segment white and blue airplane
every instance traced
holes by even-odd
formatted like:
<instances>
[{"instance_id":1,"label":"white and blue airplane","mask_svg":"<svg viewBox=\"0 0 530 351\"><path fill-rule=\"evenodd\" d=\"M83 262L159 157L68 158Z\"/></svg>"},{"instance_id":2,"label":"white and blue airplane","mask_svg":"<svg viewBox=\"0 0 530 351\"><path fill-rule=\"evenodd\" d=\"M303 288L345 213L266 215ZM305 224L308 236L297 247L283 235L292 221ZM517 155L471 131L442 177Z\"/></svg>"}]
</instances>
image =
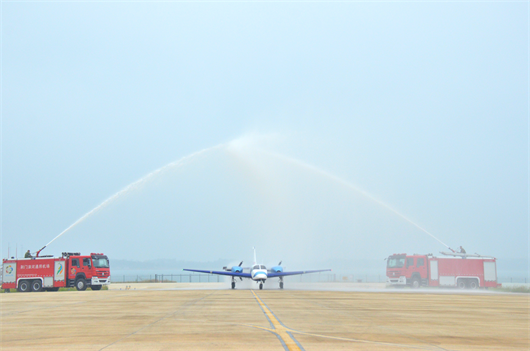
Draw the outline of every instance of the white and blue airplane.
<instances>
[{"instance_id":1,"label":"white and blue airplane","mask_svg":"<svg viewBox=\"0 0 530 351\"><path fill-rule=\"evenodd\" d=\"M236 282L236 278L239 277L241 281L245 278L251 279L259 284L259 289L263 289L263 285L268 278L279 278L279 288L283 290L283 277L293 275L297 275L327 271L331 271L331 269L300 271L284 272L281 264L282 262L268 270L265 265L257 264L255 248L254 251L254 263L252 267L250 267L250 273L243 272L244 268L242 267L243 261L237 266L232 266L231 268L223 267L223 271L204 270L184 269L184 271L188 271L211 274L223 275L232 277L231 288L235 290Z\"/></svg>"}]
</instances>

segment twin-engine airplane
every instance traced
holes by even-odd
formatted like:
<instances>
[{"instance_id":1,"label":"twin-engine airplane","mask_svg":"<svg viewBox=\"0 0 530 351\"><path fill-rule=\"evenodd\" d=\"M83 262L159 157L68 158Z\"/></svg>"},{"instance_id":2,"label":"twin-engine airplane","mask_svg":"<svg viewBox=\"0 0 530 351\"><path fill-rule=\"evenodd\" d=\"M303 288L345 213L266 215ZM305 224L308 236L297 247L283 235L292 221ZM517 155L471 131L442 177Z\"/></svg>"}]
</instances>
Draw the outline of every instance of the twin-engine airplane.
<instances>
[{"instance_id":1,"label":"twin-engine airplane","mask_svg":"<svg viewBox=\"0 0 530 351\"><path fill-rule=\"evenodd\" d=\"M239 277L241 281L245 278L248 278L259 283L259 289L263 289L263 285L268 278L279 278L279 288L283 290L283 277L293 275L297 275L327 271L331 271L331 269L300 271L284 272L281 264L282 262L268 270L265 265L257 264L255 249L254 252L254 264L250 269L250 273L243 273L242 261L238 266L232 266L231 268L223 267L223 271L184 269L184 271L188 271L211 274L223 275L232 277L231 288L235 290L236 282L236 278Z\"/></svg>"}]
</instances>

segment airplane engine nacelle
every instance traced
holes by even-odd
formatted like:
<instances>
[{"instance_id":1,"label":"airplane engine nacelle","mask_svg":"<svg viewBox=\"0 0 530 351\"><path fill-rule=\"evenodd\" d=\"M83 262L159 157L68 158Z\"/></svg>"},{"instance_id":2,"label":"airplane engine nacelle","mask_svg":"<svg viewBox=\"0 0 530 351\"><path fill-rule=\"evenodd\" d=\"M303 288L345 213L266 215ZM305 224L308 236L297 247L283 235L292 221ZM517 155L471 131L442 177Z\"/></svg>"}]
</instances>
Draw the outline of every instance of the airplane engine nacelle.
<instances>
[{"instance_id":1,"label":"airplane engine nacelle","mask_svg":"<svg viewBox=\"0 0 530 351\"><path fill-rule=\"evenodd\" d=\"M243 261L242 260L238 266L233 266L229 269L227 266L223 267L223 270L234 273L243 273L243 268L241 267L243 263Z\"/></svg>"},{"instance_id":2,"label":"airplane engine nacelle","mask_svg":"<svg viewBox=\"0 0 530 351\"><path fill-rule=\"evenodd\" d=\"M281 266L275 266L271 268L271 271L275 273L278 273L283 272L283 267Z\"/></svg>"},{"instance_id":3,"label":"airplane engine nacelle","mask_svg":"<svg viewBox=\"0 0 530 351\"><path fill-rule=\"evenodd\" d=\"M243 268L239 266L232 266L231 271L233 273L241 273L243 272Z\"/></svg>"}]
</instances>

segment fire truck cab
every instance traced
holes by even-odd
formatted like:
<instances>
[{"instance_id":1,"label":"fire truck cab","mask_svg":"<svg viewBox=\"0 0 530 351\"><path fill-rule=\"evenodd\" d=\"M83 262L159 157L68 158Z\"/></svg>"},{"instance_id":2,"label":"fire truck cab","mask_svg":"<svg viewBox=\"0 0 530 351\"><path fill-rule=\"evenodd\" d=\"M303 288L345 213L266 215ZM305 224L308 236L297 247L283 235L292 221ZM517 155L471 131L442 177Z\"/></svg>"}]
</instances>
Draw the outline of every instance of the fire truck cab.
<instances>
[{"instance_id":1,"label":"fire truck cab","mask_svg":"<svg viewBox=\"0 0 530 351\"><path fill-rule=\"evenodd\" d=\"M389 284L396 285L403 285L401 286L409 285L416 288L424 284L427 279L427 260L425 255L414 255L408 256L405 254L393 254L387 260L387 278Z\"/></svg>"}]
</instances>

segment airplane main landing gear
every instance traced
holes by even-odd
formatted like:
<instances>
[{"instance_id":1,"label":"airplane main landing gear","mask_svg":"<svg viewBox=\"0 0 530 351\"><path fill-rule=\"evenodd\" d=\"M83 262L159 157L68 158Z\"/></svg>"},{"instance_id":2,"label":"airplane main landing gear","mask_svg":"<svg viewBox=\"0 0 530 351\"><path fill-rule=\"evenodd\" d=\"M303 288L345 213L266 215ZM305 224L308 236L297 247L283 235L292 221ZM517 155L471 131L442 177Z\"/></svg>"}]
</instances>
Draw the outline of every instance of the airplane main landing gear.
<instances>
[{"instance_id":1,"label":"airplane main landing gear","mask_svg":"<svg viewBox=\"0 0 530 351\"><path fill-rule=\"evenodd\" d=\"M283 278L280 278L279 286L281 290L282 288L283 290Z\"/></svg>"},{"instance_id":2,"label":"airplane main landing gear","mask_svg":"<svg viewBox=\"0 0 530 351\"><path fill-rule=\"evenodd\" d=\"M235 284L236 286L235 281L234 276L233 278L232 276L231 288L234 289L235 289Z\"/></svg>"}]
</instances>

